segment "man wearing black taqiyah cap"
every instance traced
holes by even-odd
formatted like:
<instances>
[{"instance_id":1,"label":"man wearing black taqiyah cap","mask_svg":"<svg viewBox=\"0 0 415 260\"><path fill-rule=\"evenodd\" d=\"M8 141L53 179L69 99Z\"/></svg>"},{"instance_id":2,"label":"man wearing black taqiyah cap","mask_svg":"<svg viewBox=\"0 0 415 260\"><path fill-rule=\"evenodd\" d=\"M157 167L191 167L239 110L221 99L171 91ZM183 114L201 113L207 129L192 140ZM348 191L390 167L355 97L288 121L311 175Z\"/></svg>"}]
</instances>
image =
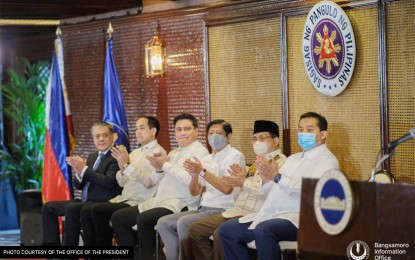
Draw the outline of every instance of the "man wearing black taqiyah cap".
<instances>
[{"instance_id":1,"label":"man wearing black taqiyah cap","mask_svg":"<svg viewBox=\"0 0 415 260\"><path fill-rule=\"evenodd\" d=\"M232 176L222 176L223 182L233 186L233 196L236 200L235 206L222 213L205 218L191 224L188 231L190 247L191 252L186 253L183 255L189 255L196 259L225 259L221 246L220 239L217 232L217 228L223 223L229 220L236 219L242 216L257 212L262 206L272 186L272 182L262 176L261 172L257 168L256 162L249 169L247 173L245 169L233 164L230 172ZM277 164L280 168L284 164L286 157L281 152L279 148L279 130L278 125L274 122L266 120L258 120L254 122L253 137L253 148L257 156L257 161L260 157L261 162L266 162L265 166L270 168ZM211 246L211 242L209 238L213 235L213 251Z\"/></svg>"},{"instance_id":2,"label":"man wearing black taqiyah cap","mask_svg":"<svg viewBox=\"0 0 415 260\"><path fill-rule=\"evenodd\" d=\"M254 152L258 155L264 155L267 159L271 159L280 154L279 145L279 129L277 124L271 121L265 120L258 120L254 122L253 141L253 146Z\"/></svg>"}]
</instances>

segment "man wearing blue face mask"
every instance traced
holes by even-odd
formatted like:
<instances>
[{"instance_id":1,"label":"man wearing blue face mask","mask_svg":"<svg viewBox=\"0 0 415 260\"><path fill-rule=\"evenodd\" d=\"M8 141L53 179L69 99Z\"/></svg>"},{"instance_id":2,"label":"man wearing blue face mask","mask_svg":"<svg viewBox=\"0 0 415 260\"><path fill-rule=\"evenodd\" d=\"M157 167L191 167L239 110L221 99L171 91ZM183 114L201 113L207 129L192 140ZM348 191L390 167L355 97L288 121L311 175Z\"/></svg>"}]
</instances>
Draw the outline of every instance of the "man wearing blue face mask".
<instances>
[{"instance_id":1,"label":"man wearing blue face mask","mask_svg":"<svg viewBox=\"0 0 415 260\"><path fill-rule=\"evenodd\" d=\"M232 164L236 164L241 167L245 167L245 159L242 153L230 146L229 142L232 134L232 128L230 124L223 120L219 119L209 123L207 127L208 142L212 148L212 154L205 157L200 161L196 158L186 159L183 165L191 177L189 188L190 193L194 196L202 195L200 206L198 210L194 211L187 211L165 216L159 219L157 223L157 229L164 242L167 260L173 259L174 260L179 259L180 252L180 259L188 259L188 257L181 254L188 252L187 233L189 225L194 222L201 219L221 212L232 207L234 203L231 193L233 188L222 181L220 177L229 175L228 170Z\"/></svg>"},{"instance_id":2,"label":"man wearing blue face mask","mask_svg":"<svg viewBox=\"0 0 415 260\"><path fill-rule=\"evenodd\" d=\"M326 171L339 168L337 159L329 150L325 144L327 133L327 120L319 114L312 112L301 115L298 127L298 142L304 151L288 157L285 163L280 170L276 163L272 162L271 167L266 159L261 156L257 156L256 164L259 172L264 178L274 181L273 185L262 207L259 212L250 214L235 220L226 222L219 227L219 234L226 259L251 259L246 244L254 240L255 242L259 259L279 260L281 256L279 241L296 241L298 229L302 178L320 178Z\"/></svg>"}]
</instances>

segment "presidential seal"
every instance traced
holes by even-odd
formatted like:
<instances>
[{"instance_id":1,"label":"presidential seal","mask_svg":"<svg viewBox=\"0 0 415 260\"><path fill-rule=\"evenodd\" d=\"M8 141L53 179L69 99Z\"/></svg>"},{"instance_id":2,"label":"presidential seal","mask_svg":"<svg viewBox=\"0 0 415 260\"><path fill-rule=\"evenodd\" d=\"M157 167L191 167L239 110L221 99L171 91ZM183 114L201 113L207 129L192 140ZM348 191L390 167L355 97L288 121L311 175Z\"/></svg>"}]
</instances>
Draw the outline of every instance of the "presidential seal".
<instances>
[{"instance_id":1,"label":"presidential seal","mask_svg":"<svg viewBox=\"0 0 415 260\"><path fill-rule=\"evenodd\" d=\"M338 170L329 170L319 180L315 188L314 199L314 209L317 221L322 230L328 234L332 235L336 235L342 232L347 226L351 218L353 205L353 200L352 191L349 182L343 173Z\"/></svg>"},{"instance_id":2,"label":"presidential seal","mask_svg":"<svg viewBox=\"0 0 415 260\"><path fill-rule=\"evenodd\" d=\"M365 242L358 240L356 240L349 244L348 248L347 249L347 255L350 260L365 260L369 258L370 250L368 246Z\"/></svg>"},{"instance_id":3,"label":"presidential seal","mask_svg":"<svg viewBox=\"0 0 415 260\"><path fill-rule=\"evenodd\" d=\"M352 26L347 16L340 6L330 1L322 1L315 5L308 14L303 34L303 57L307 75L316 90L325 95L332 96L338 95L343 92L351 80L355 64L356 56L356 45L354 36Z\"/></svg>"}]
</instances>

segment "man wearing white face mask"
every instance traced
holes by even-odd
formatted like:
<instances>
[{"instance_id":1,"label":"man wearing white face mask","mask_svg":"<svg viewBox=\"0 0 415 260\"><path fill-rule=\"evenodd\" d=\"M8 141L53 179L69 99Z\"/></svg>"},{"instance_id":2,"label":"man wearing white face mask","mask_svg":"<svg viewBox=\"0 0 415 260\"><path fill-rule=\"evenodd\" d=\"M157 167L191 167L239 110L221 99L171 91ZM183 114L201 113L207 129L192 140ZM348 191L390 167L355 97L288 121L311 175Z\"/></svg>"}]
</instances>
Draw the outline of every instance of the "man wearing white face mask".
<instances>
[{"instance_id":1,"label":"man wearing white face mask","mask_svg":"<svg viewBox=\"0 0 415 260\"><path fill-rule=\"evenodd\" d=\"M327 120L319 114L313 112L309 112L302 115L298 124L298 141L304 151L289 156L284 165L280 168L274 163L269 164L264 158L257 156L256 164L263 177L272 181L272 187L262 207L259 212L247 215L239 219L226 222L220 226L218 233L227 259L249 259L249 253L246 244L254 240L257 248L258 259L280 260L281 255L279 241L296 241L299 222L299 216L302 178L320 178L326 171L339 168L338 161L325 144L327 133Z\"/></svg>"},{"instance_id":2,"label":"man wearing white face mask","mask_svg":"<svg viewBox=\"0 0 415 260\"><path fill-rule=\"evenodd\" d=\"M281 152L279 148L279 129L277 124L271 121L265 120L257 120L254 125L253 146L254 152L258 155L262 155L269 160L278 156Z\"/></svg>"},{"instance_id":3,"label":"man wearing white face mask","mask_svg":"<svg viewBox=\"0 0 415 260\"><path fill-rule=\"evenodd\" d=\"M191 224L188 231L190 247L192 259L204 260L215 259L215 260L224 259L223 251L220 244L220 240L217 231L218 227L225 222L234 219L256 212L260 210L272 186L273 182L263 176L257 168L256 163L250 166L247 175L245 172L245 167L240 167L236 165L232 166L230 171L231 175L221 177L224 182L234 187L233 192L233 196L235 201L235 206L221 213L202 219ZM263 157L268 163L270 168L276 162L280 168L284 164L286 157L279 148L279 130L278 125L274 122L266 120L258 120L254 122L253 139L253 148L258 157ZM212 242L210 238L213 234L213 249Z\"/></svg>"},{"instance_id":4,"label":"man wearing white face mask","mask_svg":"<svg viewBox=\"0 0 415 260\"><path fill-rule=\"evenodd\" d=\"M202 195L200 206L198 210L194 211L187 211L165 216L159 219L157 223L157 229L164 242L167 260L178 260L180 252L180 259L190 259L185 254L188 250L187 236L188 226L195 221L215 214L220 213L234 205L232 197L232 186L225 183L220 179L223 176L229 175L228 170L232 164L236 164L241 167L245 167L245 159L242 153L230 146L229 142L232 135L232 126L228 122L219 119L213 121L208 124L207 129L208 140L213 153L205 157L200 161L195 158L185 160L183 166L192 178L188 189L193 196Z\"/></svg>"}]
</instances>

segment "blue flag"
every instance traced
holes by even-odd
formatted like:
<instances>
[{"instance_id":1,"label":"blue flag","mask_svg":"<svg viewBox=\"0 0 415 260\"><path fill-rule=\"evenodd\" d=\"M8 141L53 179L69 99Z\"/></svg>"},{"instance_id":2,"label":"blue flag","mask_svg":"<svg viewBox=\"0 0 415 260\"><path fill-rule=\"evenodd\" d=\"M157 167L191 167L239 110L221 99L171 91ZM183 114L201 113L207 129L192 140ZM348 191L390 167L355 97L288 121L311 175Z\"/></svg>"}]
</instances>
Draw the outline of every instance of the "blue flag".
<instances>
[{"instance_id":1,"label":"blue flag","mask_svg":"<svg viewBox=\"0 0 415 260\"><path fill-rule=\"evenodd\" d=\"M115 142L117 145L121 145L125 146L128 152L130 152L130 148L128 128L122 97L121 93L117 74L113 57L113 42L111 37L107 43L106 52L106 56L104 76L104 112L103 121L104 121L112 125L118 137Z\"/></svg>"}]
</instances>

